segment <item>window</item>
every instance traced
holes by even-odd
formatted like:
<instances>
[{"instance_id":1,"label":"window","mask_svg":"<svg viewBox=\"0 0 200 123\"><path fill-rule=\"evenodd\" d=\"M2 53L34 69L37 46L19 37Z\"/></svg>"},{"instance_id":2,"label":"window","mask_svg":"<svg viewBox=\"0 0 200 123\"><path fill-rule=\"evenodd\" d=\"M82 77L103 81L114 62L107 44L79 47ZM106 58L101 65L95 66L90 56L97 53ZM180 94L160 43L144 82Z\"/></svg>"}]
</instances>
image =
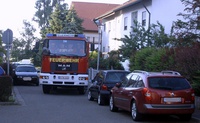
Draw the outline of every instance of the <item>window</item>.
<instances>
[{"instance_id":1,"label":"window","mask_svg":"<svg viewBox=\"0 0 200 123\"><path fill-rule=\"evenodd\" d=\"M137 80L137 84L136 82L135 87L144 87L144 85L143 81L141 77L140 76Z\"/></svg>"},{"instance_id":2,"label":"window","mask_svg":"<svg viewBox=\"0 0 200 123\"><path fill-rule=\"evenodd\" d=\"M146 11L145 11L143 12L142 13L142 26L146 26Z\"/></svg>"},{"instance_id":3,"label":"window","mask_svg":"<svg viewBox=\"0 0 200 123\"><path fill-rule=\"evenodd\" d=\"M127 87L133 87L136 83L138 81L136 81L138 77L139 76L134 74L133 77L132 75L127 85Z\"/></svg>"},{"instance_id":4,"label":"window","mask_svg":"<svg viewBox=\"0 0 200 123\"><path fill-rule=\"evenodd\" d=\"M104 33L106 30L106 22L104 25Z\"/></svg>"},{"instance_id":5,"label":"window","mask_svg":"<svg viewBox=\"0 0 200 123\"><path fill-rule=\"evenodd\" d=\"M105 47L103 47L103 52L105 52Z\"/></svg>"},{"instance_id":6,"label":"window","mask_svg":"<svg viewBox=\"0 0 200 123\"><path fill-rule=\"evenodd\" d=\"M136 27L137 18L138 14L137 10L136 12L132 12L132 17L131 24L132 22L131 26L133 27Z\"/></svg>"},{"instance_id":7,"label":"window","mask_svg":"<svg viewBox=\"0 0 200 123\"><path fill-rule=\"evenodd\" d=\"M149 87L152 88L156 89L169 90L178 90L189 89L190 87L189 83L185 78L175 77L170 77L172 78L166 77L167 78L163 77L152 77L148 79L149 81Z\"/></svg>"},{"instance_id":8,"label":"window","mask_svg":"<svg viewBox=\"0 0 200 123\"><path fill-rule=\"evenodd\" d=\"M125 17L124 20L124 30L127 30L128 18L129 17Z\"/></svg>"},{"instance_id":9,"label":"window","mask_svg":"<svg viewBox=\"0 0 200 123\"><path fill-rule=\"evenodd\" d=\"M108 25L108 31L112 30L111 29L111 22L109 22Z\"/></svg>"},{"instance_id":10,"label":"window","mask_svg":"<svg viewBox=\"0 0 200 123\"><path fill-rule=\"evenodd\" d=\"M90 37L88 35L87 39L90 43Z\"/></svg>"}]
</instances>

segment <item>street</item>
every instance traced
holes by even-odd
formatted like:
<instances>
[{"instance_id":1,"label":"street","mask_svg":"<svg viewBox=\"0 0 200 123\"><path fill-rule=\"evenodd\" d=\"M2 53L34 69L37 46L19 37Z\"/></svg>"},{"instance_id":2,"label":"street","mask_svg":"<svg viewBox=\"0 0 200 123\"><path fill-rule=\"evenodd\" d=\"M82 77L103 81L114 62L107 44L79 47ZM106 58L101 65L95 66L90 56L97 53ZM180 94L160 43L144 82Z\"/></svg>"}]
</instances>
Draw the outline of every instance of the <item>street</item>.
<instances>
[{"instance_id":1,"label":"street","mask_svg":"<svg viewBox=\"0 0 200 123\"><path fill-rule=\"evenodd\" d=\"M79 95L77 90L72 89L68 90L61 89L50 94L43 94L41 86L23 85L18 86L14 86L14 91L19 103L18 105L0 105L0 123L58 123L134 123L129 112L123 111L121 110L115 113L109 111L108 105L103 106L99 106L96 101L87 101L87 94L83 95ZM164 122L168 122L175 123L182 122L177 118L169 116L149 116L144 119L141 123ZM188 123L198 123L200 122L193 119Z\"/></svg>"}]
</instances>

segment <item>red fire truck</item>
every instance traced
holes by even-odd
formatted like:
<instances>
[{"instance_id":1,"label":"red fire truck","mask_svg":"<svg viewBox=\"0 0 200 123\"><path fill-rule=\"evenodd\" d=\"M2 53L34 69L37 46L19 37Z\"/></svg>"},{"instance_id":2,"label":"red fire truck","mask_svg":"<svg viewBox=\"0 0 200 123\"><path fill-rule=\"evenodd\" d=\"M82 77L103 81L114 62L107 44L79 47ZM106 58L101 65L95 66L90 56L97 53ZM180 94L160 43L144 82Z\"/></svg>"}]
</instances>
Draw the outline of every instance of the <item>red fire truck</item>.
<instances>
[{"instance_id":1,"label":"red fire truck","mask_svg":"<svg viewBox=\"0 0 200 123\"><path fill-rule=\"evenodd\" d=\"M47 94L50 93L51 89L56 89L59 87L73 87L77 88L80 94L85 94L86 91L88 86L88 69L89 47L89 42L88 42L83 34L47 34L45 39L43 41L43 46L41 64L41 71L39 79L43 89L43 93Z\"/></svg>"}]
</instances>

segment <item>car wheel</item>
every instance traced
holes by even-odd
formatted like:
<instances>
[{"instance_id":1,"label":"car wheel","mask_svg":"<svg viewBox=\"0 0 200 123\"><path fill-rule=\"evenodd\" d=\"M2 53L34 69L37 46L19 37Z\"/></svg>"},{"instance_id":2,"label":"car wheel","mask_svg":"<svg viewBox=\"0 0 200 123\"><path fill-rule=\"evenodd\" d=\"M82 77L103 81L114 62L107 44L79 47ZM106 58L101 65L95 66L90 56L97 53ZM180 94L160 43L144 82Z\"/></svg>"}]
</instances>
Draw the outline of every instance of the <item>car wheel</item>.
<instances>
[{"instance_id":1,"label":"car wheel","mask_svg":"<svg viewBox=\"0 0 200 123\"><path fill-rule=\"evenodd\" d=\"M110 111L114 112L119 110L118 109L114 104L113 96L111 94L109 102Z\"/></svg>"},{"instance_id":2,"label":"car wheel","mask_svg":"<svg viewBox=\"0 0 200 123\"><path fill-rule=\"evenodd\" d=\"M99 105L104 105L104 100L102 98L101 94L99 94L98 97L97 101Z\"/></svg>"},{"instance_id":3,"label":"car wheel","mask_svg":"<svg viewBox=\"0 0 200 123\"><path fill-rule=\"evenodd\" d=\"M93 101L94 99L91 94L91 91L88 91L88 96L87 96L89 101Z\"/></svg>"},{"instance_id":4,"label":"car wheel","mask_svg":"<svg viewBox=\"0 0 200 123\"><path fill-rule=\"evenodd\" d=\"M135 121L139 121L141 119L141 115L138 111L136 104L136 101L134 101L132 102L131 113L132 119Z\"/></svg>"},{"instance_id":5,"label":"car wheel","mask_svg":"<svg viewBox=\"0 0 200 123\"><path fill-rule=\"evenodd\" d=\"M41 86L43 87L43 93L45 94L49 94L51 89L51 86L45 85Z\"/></svg>"}]
</instances>

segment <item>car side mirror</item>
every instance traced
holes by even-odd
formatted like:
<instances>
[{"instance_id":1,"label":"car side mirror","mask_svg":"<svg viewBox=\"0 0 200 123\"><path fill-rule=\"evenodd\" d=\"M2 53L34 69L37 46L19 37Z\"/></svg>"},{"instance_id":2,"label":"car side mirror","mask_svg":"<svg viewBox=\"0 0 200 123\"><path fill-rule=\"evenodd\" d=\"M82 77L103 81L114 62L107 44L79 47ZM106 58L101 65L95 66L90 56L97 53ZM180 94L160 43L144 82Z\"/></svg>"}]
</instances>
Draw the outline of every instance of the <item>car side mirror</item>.
<instances>
[{"instance_id":1,"label":"car side mirror","mask_svg":"<svg viewBox=\"0 0 200 123\"><path fill-rule=\"evenodd\" d=\"M50 54L50 52L48 48L44 47L42 51L43 56L44 55L46 55Z\"/></svg>"},{"instance_id":2,"label":"car side mirror","mask_svg":"<svg viewBox=\"0 0 200 123\"><path fill-rule=\"evenodd\" d=\"M116 85L115 86L119 88L119 86L120 88L122 84L120 83L116 83Z\"/></svg>"}]
</instances>

